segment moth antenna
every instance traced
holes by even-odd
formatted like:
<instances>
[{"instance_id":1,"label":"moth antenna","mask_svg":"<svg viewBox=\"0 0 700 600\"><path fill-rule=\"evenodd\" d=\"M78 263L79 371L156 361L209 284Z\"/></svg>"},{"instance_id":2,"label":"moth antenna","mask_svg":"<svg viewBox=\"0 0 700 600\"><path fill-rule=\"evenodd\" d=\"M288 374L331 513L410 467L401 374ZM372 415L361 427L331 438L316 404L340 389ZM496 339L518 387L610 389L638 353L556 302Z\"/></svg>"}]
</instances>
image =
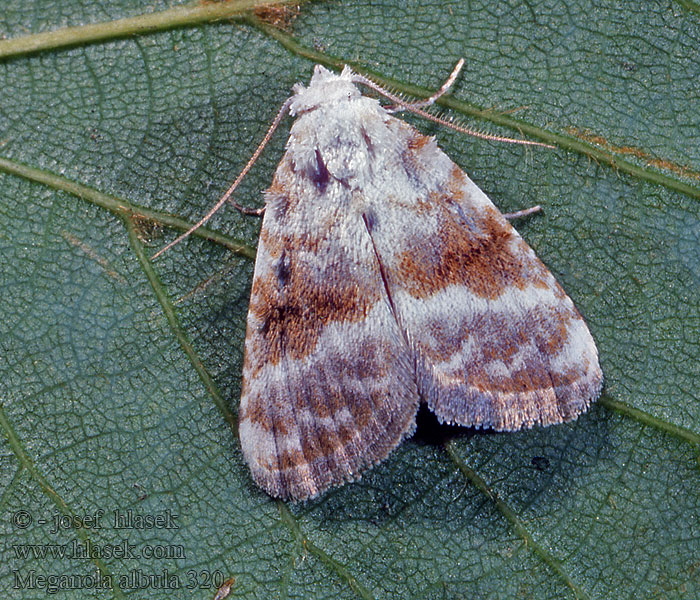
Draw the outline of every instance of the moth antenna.
<instances>
[{"instance_id":1,"label":"moth antenna","mask_svg":"<svg viewBox=\"0 0 700 600\"><path fill-rule=\"evenodd\" d=\"M389 91L365 76L353 72L353 82L367 86L392 101L395 105L429 120L459 132L481 139L501 142L543 147L554 149L552 145L534 141L518 139L482 133L468 127L457 125L445 119L436 116L424 110L422 106L429 106L448 91L456 79L464 63L464 59L460 59L448 78L437 92L425 100L412 103L407 102L398 95Z\"/></svg>"},{"instance_id":2,"label":"moth antenna","mask_svg":"<svg viewBox=\"0 0 700 600\"><path fill-rule=\"evenodd\" d=\"M465 58L460 58L448 78L443 84L440 89L428 98L427 99L409 103L410 108L426 108L430 106L450 89L453 85L462 69L465 62Z\"/></svg>"},{"instance_id":3,"label":"moth antenna","mask_svg":"<svg viewBox=\"0 0 700 600\"><path fill-rule=\"evenodd\" d=\"M435 116L448 122L452 128L458 127L466 129L469 129L480 137L490 137L493 135L488 132L485 126L476 128L470 128L463 123L465 123L464 119L459 116L447 115L449 116L444 116L441 114ZM513 140L519 143L527 141L513 138ZM555 148L553 146L542 144L542 146L549 148Z\"/></svg>"},{"instance_id":4,"label":"moth antenna","mask_svg":"<svg viewBox=\"0 0 700 600\"><path fill-rule=\"evenodd\" d=\"M447 80L443 84L440 89L427 99L411 102L407 102L403 93L395 94L406 104L402 105L397 105L386 108L387 111L392 113L404 110L415 108L425 108L431 105L451 88L459 74L465 62L465 61L462 57L457 63ZM388 91L395 93L393 89Z\"/></svg>"},{"instance_id":5,"label":"moth antenna","mask_svg":"<svg viewBox=\"0 0 700 600\"><path fill-rule=\"evenodd\" d=\"M189 236L208 221L231 197L233 193L243 178L249 171L258 158L276 130L289 108L292 98L288 98L282 106L268 129L263 139L243 169L235 180L225 193L207 213L192 227L153 255L152 260L155 260L170 248Z\"/></svg>"}]
</instances>

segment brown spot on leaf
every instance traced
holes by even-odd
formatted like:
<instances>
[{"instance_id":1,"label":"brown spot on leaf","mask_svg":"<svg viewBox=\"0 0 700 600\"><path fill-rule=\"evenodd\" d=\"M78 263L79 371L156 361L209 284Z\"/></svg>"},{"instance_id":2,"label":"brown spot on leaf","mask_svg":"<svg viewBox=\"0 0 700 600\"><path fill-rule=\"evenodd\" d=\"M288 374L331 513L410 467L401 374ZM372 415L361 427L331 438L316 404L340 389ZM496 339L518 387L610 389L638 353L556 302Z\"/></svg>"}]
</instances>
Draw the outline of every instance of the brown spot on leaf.
<instances>
[{"instance_id":1,"label":"brown spot on leaf","mask_svg":"<svg viewBox=\"0 0 700 600\"><path fill-rule=\"evenodd\" d=\"M694 170L687 165L679 164L668 159L656 157L641 148L633 146L618 146L613 144L603 137L587 129L581 130L570 126L567 130L570 134L590 143L606 149L612 154L617 154L625 156L632 156L658 169L669 171L678 175L696 180L700 180L700 173Z\"/></svg>"},{"instance_id":2,"label":"brown spot on leaf","mask_svg":"<svg viewBox=\"0 0 700 600\"><path fill-rule=\"evenodd\" d=\"M255 16L265 23L281 30L290 31L292 22L298 17L301 11L299 4L282 4L278 5L269 5L256 7L253 12Z\"/></svg>"}]
</instances>

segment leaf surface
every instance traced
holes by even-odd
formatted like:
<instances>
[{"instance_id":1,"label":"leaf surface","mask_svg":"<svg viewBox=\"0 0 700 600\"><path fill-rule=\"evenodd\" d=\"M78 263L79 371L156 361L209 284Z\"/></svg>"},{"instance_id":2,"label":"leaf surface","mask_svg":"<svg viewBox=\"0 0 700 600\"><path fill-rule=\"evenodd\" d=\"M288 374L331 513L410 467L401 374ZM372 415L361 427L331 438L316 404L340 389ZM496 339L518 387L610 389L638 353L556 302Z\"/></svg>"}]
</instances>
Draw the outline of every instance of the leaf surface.
<instances>
[{"instance_id":1,"label":"leaf surface","mask_svg":"<svg viewBox=\"0 0 700 600\"><path fill-rule=\"evenodd\" d=\"M254 19L167 21L140 35L118 33L118 19L144 18L179 6L121 1L98 3L9 2L0 22L8 42L0 46L0 281L3 293L0 327L2 517L0 521L0 589L5 597L44 597L52 581L58 597L211 598L224 579L235 576L231 598L696 598L700 593L700 397L700 128L700 8L695 2L465 2L319 2L303 4L280 30ZM433 136L505 213L541 203L545 214L515 224L583 312L598 343L607 388L598 405L572 424L504 435L437 426L428 414L420 414L418 434L360 480L302 506L273 502L253 485L241 455L235 428L246 314L259 220L223 210L211 221L212 239L190 238L153 264L148 258L188 222L195 222L239 174L294 82L308 82L314 62L348 63L405 93L437 89L460 56L468 61L444 108L448 115L492 133L527 136L557 146L555 151L483 142L412 117L405 119ZM237 192L239 202L258 206L284 148L287 121ZM68 41L50 36L42 51L20 52L11 44L37 33L106 22L102 39L86 41L69 29ZM166 526L115 528L114 515L157 515ZM87 579L61 584L59 575L89 576L111 585L111 591L94 593ZM98 549L89 559L78 552L87 543Z\"/></svg>"}]
</instances>

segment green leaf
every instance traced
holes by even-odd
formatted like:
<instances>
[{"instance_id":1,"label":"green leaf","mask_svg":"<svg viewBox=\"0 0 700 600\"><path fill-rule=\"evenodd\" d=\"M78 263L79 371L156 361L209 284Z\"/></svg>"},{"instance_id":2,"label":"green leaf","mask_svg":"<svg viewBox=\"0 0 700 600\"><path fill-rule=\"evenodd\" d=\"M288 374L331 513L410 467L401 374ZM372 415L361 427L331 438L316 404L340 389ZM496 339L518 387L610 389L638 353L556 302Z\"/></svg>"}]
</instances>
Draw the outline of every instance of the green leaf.
<instances>
[{"instance_id":1,"label":"green leaf","mask_svg":"<svg viewBox=\"0 0 700 600\"><path fill-rule=\"evenodd\" d=\"M0 181L2 317L0 321L1 445L0 590L5 598L57 597L211 598L226 578L234 577L231 598L697 598L700 594L700 130L697 125L700 72L700 6L695 2L438 2L318 2L303 4L280 30L239 12L251 2L174 7L116 0L109 3L7 2L0 24ZM229 210L153 264L148 257L206 211L242 169L294 82L308 81L314 62L336 65L346 62L403 92L426 93L438 87L462 55L468 63L443 107L450 115L489 132L526 136L555 145L555 151L483 142L410 116L405 118L432 135L504 212L541 204L545 213L516 225L585 315L599 347L607 388L595 408L572 424L507 434L438 427L428 414L420 414L418 434L360 480L300 506L273 501L254 486L241 456L236 429L245 318L259 221ZM266 150L236 195L243 204L258 205L283 150L288 122ZM137 519L116 529L114 510ZM111 591L94 592L95 583L111 584ZM74 554L92 543L92 556Z\"/></svg>"}]
</instances>

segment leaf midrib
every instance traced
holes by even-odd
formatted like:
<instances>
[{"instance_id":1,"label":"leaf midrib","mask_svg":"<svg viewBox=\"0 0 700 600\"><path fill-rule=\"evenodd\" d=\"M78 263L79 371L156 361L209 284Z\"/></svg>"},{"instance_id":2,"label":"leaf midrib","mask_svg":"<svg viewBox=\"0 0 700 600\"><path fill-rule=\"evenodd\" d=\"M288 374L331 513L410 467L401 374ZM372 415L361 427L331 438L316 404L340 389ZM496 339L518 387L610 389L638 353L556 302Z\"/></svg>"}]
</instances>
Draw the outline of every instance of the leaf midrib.
<instances>
[{"instance_id":1,"label":"leaf midrib","mask_svg":"<svg viewBox=\"0 0 700 600\"><path fill-rule=\"evenodd\" d=\"M54 489L31 459L10 421L1 403L0 405L0 428L4 431L13 452L19 461L20 467L28 472L32 480L36 482L42 491L56 506L62 514L70 517L77 536L85 544L93 544L85 527L75 525L79 520L78 515ZM121 599L126 597L102 559L91 557L90 559L96 566L105 579L109 578L114 583L113 592L115 597Z\"/></svg>"},{"instance_id":2,"label":"leaf midrib","mask_svg":"<svg viewBox=\"0 0 700 600\"><path fill-rule=\"evenodd\" d=\"M251 8L291 3L291 0L272 2L268 0L231 0L230 2L181 7L135 17L60 29L45 33L28 35L0 41L0 60L14 58L28 54L146 34L232 18L249 24L275 40L295 55L332 68L338 69L347 64L358 72L371 78L385 87L410 96L426 98L432 94L433 90L387 77L360 64L334 57L303 45L285 31L267 24L250 12ZM599 138L595 133L581 137L550 131L506 114L484 109L448 95L438 99L438 104L467 116L487 121L566 151L580 154L618 171L688 196L700 201L700 188L650 166L641 166L624 158L625 154L584 140ZM674 172L683 172L684 167L660 158L656 164L668 164Z\"/></svg>"}]
</instances>

